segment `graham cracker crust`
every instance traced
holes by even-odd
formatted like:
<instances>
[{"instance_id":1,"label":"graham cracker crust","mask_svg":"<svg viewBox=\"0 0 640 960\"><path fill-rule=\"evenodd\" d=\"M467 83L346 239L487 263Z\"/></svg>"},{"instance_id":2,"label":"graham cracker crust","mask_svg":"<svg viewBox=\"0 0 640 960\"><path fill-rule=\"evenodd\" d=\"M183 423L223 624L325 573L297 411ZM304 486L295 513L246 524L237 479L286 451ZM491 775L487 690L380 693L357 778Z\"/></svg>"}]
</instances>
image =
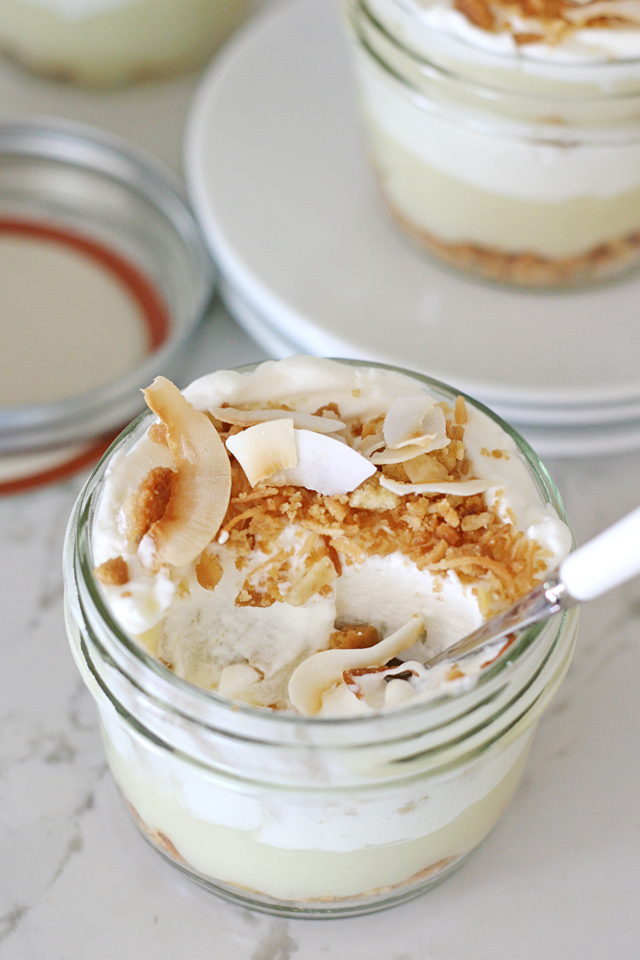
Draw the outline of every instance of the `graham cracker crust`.
<instances>
[{"instance_id":1,"label":"graham cracker crust","mask_svg":"<svg viewBox=\"0 0 640 960\"><path fill-rule=\"evenodd\" d=\"M400 883L390 886L373 888L353 896L343 897L318 897L294 902L298 908L307 906L313 908L314 905L326 905L334 903L362 901L375 897L381 897L424 882L446 872L463 860L466 854L459 854L442 859L424 868ZM125 799L125 804L139 830L150 843L194 878L208 885L215 879L200 875L182 856L173 843L165 834L150 826L140 815L131 802ZM240 884L225 882L226 887L237 889L240 893L245 892L255 895L262 896L260 891Z\"/></svg>"},{"instance_id":2,"label":"graham cracker crust","mask_svg":"<svg viewBox=\"0 0 640 960\"><path fill-rule=\"evenodd\" d=\"M447 243L419 227L396 209L382 190L386 207L401 230L433 257L465 273L503 284L539 289L567 288L612 279L640 263L640 230L618 240L598 245L582 255L569 257L549 258L530 252L511 253L495 248L469 243Z\"/></svg>"}]
</instances>

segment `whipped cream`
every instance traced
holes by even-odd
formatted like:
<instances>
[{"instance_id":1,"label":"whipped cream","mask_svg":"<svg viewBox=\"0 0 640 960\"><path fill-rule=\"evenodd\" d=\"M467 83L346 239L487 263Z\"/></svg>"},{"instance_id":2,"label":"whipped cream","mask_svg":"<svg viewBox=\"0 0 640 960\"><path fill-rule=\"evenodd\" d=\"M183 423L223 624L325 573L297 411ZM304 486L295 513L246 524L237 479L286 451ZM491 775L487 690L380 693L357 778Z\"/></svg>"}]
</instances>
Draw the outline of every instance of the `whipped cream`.
<instances>
[{"instance_id":1,"label":"whipped cream","mask_svg":"<svg viewBox=\"0 0 640 960\"><path fill-rule=\"evenodd\" d=\"M126 565L126 580L103 585L105 598L120 625L177 674L198 685L252 705L332 716L378 711L473 684L484 664L501 650L462 662L459 669L425 670L419 663L468 633L505 600L486 596L486 569L455 566L455 549L443 543L439 561L428 565L410 547L420 536L432 504L445 516L451 505L475 497L475 515L461 522L470 528L477 522L522 538L531 549L539 578L570 550L570 532L541 495L512 438L494 421L469 403L445 411L420 380L386 369L359 367L306 356L262 364L251 372L221 371L199 379L183 395L196 410L208 412L237 458L228 512L211 542L201 543L188 563L153 565L143 547L150 534L133 543L126 515L132 497L152 470L171 470L176 466L169 446L147 432L111 460L93 523L93 556L97 569L119 557ZM318 478L318 462L308 465L303 444L297 447L297 466L282 468L274 450L262 446L289 431L294 435L312 433L311 450L334 451ZM266 476L250 487L242 470L242 445L233 442L256 427L247 424L247 410L281 423L277 428L257 431L252 462L266 468ZM391 546L366 548L353 519L378 531L406 514L396 542L390 529ZM355 625L364 625L382 640L362 649L340 649L341 636ZM327 654L338 666L309 708L308 691L326 672ZM411 470L411 463L441 470L439 478L424 479ZM460 521L454 510L445 533L458 543ZM341 478L345 489L321 493L328 476ZM363 480L342 467L353 458L363 463ZM249 528L257 516L266 516L263 527ZM446 459L454 473L448 476L438 457ZM264 496L272 506L261 515ZM219 417L237 421L230 429ZM392 651L379 662L385 644Z\"/></svg>"},{"instance_id":2,"label":"whipped cream","mask_svg":"<svg viewBox=\"0 0 640 960\"><path fill-rule=\"evenodd\" d=\"M539 61L561 64L573 64L620 61L640 58L640 3L636 0L578 0L564 8L562 19L526 14L519 3L489 2L469 5L456 4L455 0L369 0L368 6L380 20L406 39L413 49L430 48L429 34L434 31L463 43L471 56L473 50L501 57L514 56L520 61ZM483 25L481 15L474 20L472 11L479 6L487 12L493 22L491 26ZM609 16L616 21L605 27L600 20ZM558 29L563 20L568 29ZM533 39L539 33L540 41Z\"/></svg>"}]
</instances>

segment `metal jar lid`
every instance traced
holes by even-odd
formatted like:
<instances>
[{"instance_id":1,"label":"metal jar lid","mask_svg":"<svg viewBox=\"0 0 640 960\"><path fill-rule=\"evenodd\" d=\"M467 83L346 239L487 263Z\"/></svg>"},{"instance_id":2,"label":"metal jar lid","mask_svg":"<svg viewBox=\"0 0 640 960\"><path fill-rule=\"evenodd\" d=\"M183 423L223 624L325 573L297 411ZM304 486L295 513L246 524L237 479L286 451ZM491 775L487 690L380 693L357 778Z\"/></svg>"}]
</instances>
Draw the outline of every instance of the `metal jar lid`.
<instances>
[{"instance_id":1,"label":"metal jar lid","mask_svg":"<svg viewBox=\"0 0 640 960\"><path fill-rule=\"evenodd\" d=\"M187 343L207 311L214 288L215 270L177 178L156 161L112 135L67 121L42 120L0 124L0 494L58 477L90 459L142 408L141 390L160 372L178 379Z\"/></svg>"}]
</instances>

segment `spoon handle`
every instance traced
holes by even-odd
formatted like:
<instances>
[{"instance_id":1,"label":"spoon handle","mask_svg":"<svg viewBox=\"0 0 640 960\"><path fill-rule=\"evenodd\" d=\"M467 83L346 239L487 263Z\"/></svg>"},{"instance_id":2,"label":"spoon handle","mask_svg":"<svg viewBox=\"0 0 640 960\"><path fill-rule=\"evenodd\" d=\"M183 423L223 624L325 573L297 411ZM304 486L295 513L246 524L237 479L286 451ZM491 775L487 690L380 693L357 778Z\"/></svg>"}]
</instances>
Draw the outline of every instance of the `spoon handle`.
<instances>
[{"instance_id":1,"label":"spoon handle","mask_svg":"<svg viewBox=\"0 0 640 960\"><path fill-rule=\"evenodd\" d=\"M560 578L565 585L568 592L574 599L581 602L593 599L640 573L640 507L639 507L568 556L560 565Z\"/></svg>"}]
</instances>

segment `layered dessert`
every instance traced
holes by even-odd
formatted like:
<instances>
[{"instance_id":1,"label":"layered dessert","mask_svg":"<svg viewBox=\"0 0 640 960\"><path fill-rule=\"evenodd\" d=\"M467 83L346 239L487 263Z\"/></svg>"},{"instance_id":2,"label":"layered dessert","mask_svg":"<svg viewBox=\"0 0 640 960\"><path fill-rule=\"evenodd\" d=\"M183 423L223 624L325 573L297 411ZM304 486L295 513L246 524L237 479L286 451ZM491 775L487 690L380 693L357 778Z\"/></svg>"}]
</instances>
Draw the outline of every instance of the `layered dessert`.
<instances>
[{"instance_id":1,"label":"layered dessert","mask_svg":"<svg viewBox=\"0 0 640 960\"><path fill-rule=\"evenodd\" d=\"M131 452L114 459L93 529L96 573L118 622L171 670L192 683L258 707L319 715L381 709L429 693L435 674L419 665L530 590L569 549L568 529L540 499L508 435L460 396L453 409L424 390L419 382L374 369L353 368L307 357L262 365L254 374L217 373L191 384L183 396L171 382L159 378L144 394L159 419ZM410 658L418 662L387 667L389 661Z\"/></svg>"},{"instance_id":2,"label":"layered dessert","mask_svg":"<svg viewBox=\"0 0 640 960\"><path fill-rule=\"evenodd\" d=\"M460 395L434 392L424 380L394 370L296 356L246 372L222 371L203 377L182 392L160 377L144 393L155 419L143 423L130 443L113 453L106 468L90 531L94 574L105 604L121 629L172 678L208 694L221 731L229 721L240 731L208 744L197 765L183 761L185 746L167 753L147 748L116 712L101 710L111 768L138 821L155 845L193 874L226 894L245 887L262 901L302 905L376 898L432 882L466 855L491 828L516 787L539 712L559 677L544 642L530 654L526 683L496 678L491 695L479 689L492 666L505 660L512 638L470 657L429 670L424 662L540 582L570 549L571 537L512 436L493 418ZM172 734L162 718L160 743ZM261 748L277 742L277 756Z\"/></svg>"},{"instance_id":3,"label":"layered dessert","mask_svg":"<svg viewBox=\"0 0 640 960\"><path fill-rule=\"evenodd\" d=\"M371 154L384 202L403 229L436 256L458 267L498 280L539 287L573 284L613 276L637 262L640 245L640 14L633 0L430 0L347 0L347 11L355 50L359 85Z\"/></svg>"},{"instance_id":4,"label":"layered dessert","mask_svg":"<svg viewBox=\"0 0 640 960\"><path fill-rule=\"evenodd\" d=\"M146 80L194 68L202 64L239 24L249 11L254 0L4 0L0 6L0 50L38 72L62 80L93 86L112 85Z\"/></svg>"}]
</instances>

